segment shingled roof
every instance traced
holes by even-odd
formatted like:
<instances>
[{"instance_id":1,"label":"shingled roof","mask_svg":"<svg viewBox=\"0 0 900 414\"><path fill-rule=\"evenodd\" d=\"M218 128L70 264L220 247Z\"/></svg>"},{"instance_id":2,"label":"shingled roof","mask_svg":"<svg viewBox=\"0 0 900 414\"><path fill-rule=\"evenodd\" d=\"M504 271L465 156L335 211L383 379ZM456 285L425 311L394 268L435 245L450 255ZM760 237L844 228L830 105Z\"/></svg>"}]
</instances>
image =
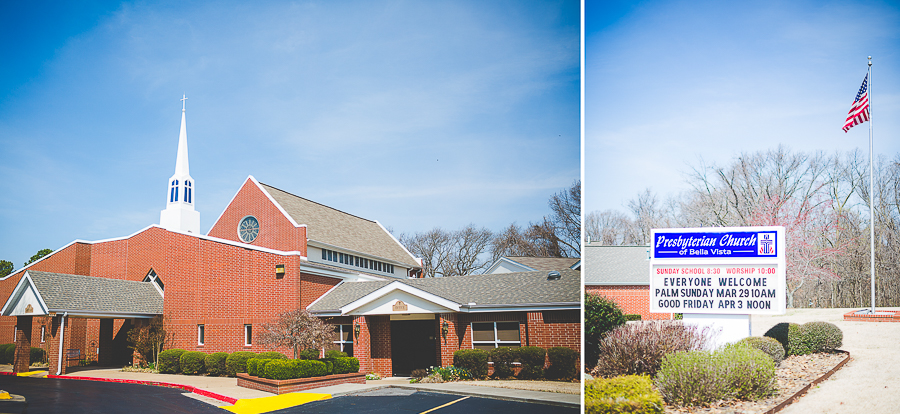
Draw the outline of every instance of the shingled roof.
<instances>
[{"instance_id":1,"label":"shingled roof","mask_svg":"<svg viewBox=\"0 0 900 414\"><path fill-rule=\"evenodd\" d=\"M401 283L469 308L486 308L512 306L571 305L580 307L580 297L581 281L580 272L568 269L562 269L558 280L548 280L548 271L540 271L461 276L440 278L407 279L388 281L346 282L329 292L308 308L312 312L332 312L362 298L391 283Z\"/></svg>"},{"instance_id":2,"label":"shingled roof","mask_svg":"<svg viewBox=\"0 0 900 414\"><path fill-rule=\"evenodd\" d=\"M300 197L268 185L260 183L261 187L272 197L297 224L307 224L307 236L310 242L317 242L395 261L412 268L421 267L408 252L377 222L352 215L344 212Z\"/></svg>"},{"instance_id":3,"label":"shingled roof","mask_svg":"<svg viewBox=\"0 0 900 414\"><path fill-rule=\"evenodd\" d=\"M31 280L38 293L50 312L68 312L72 315L100 315L104 314L127 315L157 315L163 313L163 298L152 283L57 273L34 271L29 270L25 273Z\"/></svg>"},{"instance_id":4,"label":"shingled roof","mask_svg":"<svg viewBox=\"0 0 900 414\"><path fill-rule=\"evenodd\" d=\"M649 285L649 246L613 246L594 244L586 244L583 250L584 264L584 273L585 285Z\"/></svg>"}]
</instances>

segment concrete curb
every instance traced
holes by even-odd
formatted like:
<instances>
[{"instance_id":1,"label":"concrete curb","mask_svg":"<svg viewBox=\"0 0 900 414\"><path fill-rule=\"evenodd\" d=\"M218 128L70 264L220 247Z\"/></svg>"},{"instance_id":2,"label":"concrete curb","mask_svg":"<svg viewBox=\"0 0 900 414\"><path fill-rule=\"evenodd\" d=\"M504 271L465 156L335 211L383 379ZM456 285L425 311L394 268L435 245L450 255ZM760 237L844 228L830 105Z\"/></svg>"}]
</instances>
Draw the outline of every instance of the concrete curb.
<instances>
[{"instance_id":1,"label":"concrete curb","mask_svg":"<svg viewBox=\"0 0 900 414\"><path fill-rule=\"evenodd\" d=\"M849 352L841 350L835 350L838 352L845 354L845 358L833 368L815 380L805 386L788 398L763 414L772 414L777 413L796 401L810 390L814 386L826 380L845 365L850 360L850 356Z\"/></svg>"}]
</instances>

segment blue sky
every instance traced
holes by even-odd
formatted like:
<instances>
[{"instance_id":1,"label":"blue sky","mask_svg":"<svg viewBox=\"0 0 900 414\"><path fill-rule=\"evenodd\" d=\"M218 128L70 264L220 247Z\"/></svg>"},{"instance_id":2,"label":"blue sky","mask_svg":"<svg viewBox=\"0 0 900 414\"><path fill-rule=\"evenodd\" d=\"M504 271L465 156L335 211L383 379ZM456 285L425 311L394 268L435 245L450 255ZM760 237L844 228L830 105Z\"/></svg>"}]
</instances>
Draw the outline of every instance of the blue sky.
<instances>
[{"instance_id":1,"label":"blue sky","mask_svg":"<svg viewBox=\"0 0 900 414\"><path fill-rule=\"evenodd\" d=\"M378 220L397 234L428 230L436 226L454 230L470 223L498 230L513 222L525 224L548 214L547 199L579 178L579 5L577 1L422 2L418 1L354 2L120 2L84 1L74 6L67 2L0 2L0 55L5 57L0 69L0 189L0 219L6 234L0 242L0 259L11 260L17 269L40 248L56 249L75 239L96 240L127 235L158 221L165 204L166 182L174 170L182 94L187 94L187 126L192 174L197 186L195 198L204 234L248 175L273 186L356 215Z\"/></svg>"},{"instance_id":2,"label":"blue sky","mask_svg":"<svg viewBox=\"0 0 900 414\"><path fill-rule=\"evenodd\" d=\"M844 133L841 128L867 70L867 56L873 56L872 108L876 153L893 159L900 151L900 9L896 2L862 1L756 1L742 2L698 1L587 1L585 5L585 75L584 212L611 209L627 211L627 202L649 187L661 200L689 189L684 175L702 160L705 164L727 165L738 154L772 149L781 144L795 151L842 152L857 149L868 155L868 123Z\"/></svg>"}]
</instances>

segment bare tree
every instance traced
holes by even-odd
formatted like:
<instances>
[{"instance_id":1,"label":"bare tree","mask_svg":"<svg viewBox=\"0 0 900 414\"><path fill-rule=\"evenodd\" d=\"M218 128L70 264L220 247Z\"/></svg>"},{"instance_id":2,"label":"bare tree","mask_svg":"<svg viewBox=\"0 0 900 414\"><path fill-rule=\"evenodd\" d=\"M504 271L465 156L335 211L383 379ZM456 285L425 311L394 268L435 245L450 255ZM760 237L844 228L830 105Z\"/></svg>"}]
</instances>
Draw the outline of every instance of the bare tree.
<instances>
[{"instance_id":1,"label":"bare tree","mask_svg":"<svg viewBox=\"0 0 900 414\"><path fill-rule=\"evenodd\" d=\"M555 194L550 198L549 203L552 213L549 218L543 221L553 228L552 237L547 237L555 242L558 246L561 257L580 257L581 223L581 180L576 180L572 186Z\"/></svg>"},{"instance_id":2,"label":"bare tree","mask_svg":"<svg viewBox=\"0 0 900 414\"><path fill-rule=\"evenodd\" d=\"M279 314L274 322L263 324L263 330L259 336L259 343L270 348L285 347L292 348L294 359L298 358L299 351L309 349L320 349L330 342L334 330L333 326L329 326L306 310L295 309Z\"/></svg>"},{"instance_id":3,"label":"bare tree","mask_svg":"<svg viewBox=\"0 0 900 414\"><path fill-rule=\"evenodd\" d=\"M485 254L491 242L493 235L491 231L485 228L477 228L473 223L457 231L446 231L438 227L424 233L418 233L411 235L402 234L399 241L413 254L423 259L423 276L428 277L446 277L473 274L484 269L490 262Z\"/></svg>"}]
</instances>

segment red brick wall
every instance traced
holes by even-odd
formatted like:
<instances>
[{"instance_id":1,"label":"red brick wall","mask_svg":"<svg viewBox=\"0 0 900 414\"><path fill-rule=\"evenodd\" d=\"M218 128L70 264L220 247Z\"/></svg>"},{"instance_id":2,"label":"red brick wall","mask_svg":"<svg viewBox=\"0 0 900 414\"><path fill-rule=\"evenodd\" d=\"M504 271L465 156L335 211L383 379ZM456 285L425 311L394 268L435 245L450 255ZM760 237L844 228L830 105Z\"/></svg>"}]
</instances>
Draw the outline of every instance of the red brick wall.
<instances>
[{"instance_id":1,"label":"red brick wall","mask_svg":"<svg viewBox=\"0 0 900 414\"><path fill-rule=\"evenodd\" d=\"M650 320L671 319L673 314L667 313L651 313L649 302L649 286L643 285L619 285L615 286L585 286L585 292L589 294L601 295L615 302L622 309L625 314L640 314L643 320Z\"/></svg>"},{"instance_id":2,"label":"red brick wall","mask_svg":"<svg viewBox=\"0 0 900 414\"><path fill-rule=\"evenodd\" d=\"M241 220L248 215L256 217L260 224L260 231L258 236L251 244L258 246L284 251L298 251L307 257L306 238L306 227L295 227L268 198L263 192L253 181L248 179L241 188L231 203L227 206L225 210L208 234L213 237L221 238L240 242L237 230Z\"/></svg>"}]
</instances>

